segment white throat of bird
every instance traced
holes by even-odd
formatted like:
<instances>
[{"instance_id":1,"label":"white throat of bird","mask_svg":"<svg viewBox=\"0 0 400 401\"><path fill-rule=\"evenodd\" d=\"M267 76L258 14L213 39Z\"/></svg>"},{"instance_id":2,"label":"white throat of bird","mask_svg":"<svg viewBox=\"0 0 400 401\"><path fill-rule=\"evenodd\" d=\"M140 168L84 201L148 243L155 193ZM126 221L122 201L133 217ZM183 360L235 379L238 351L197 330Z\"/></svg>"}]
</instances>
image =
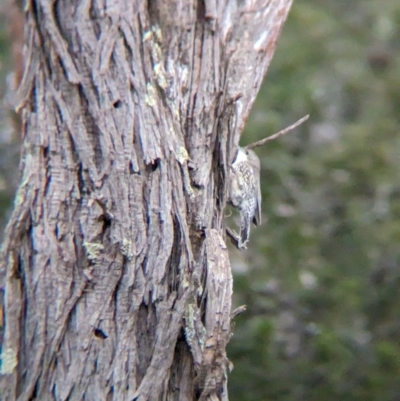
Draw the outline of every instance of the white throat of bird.
<instances>
[{"instance_id":1,"label":"white throat of bird","mask_svg":"<svg viewBox=\"0 0 400 401\"><path fill-rule=\"evenodd\" d=\"M234 162L235 163L245 162L248 161L248 157L245 151L241 148L240 147L236 158Z\"/></svg>"}]
</instances>

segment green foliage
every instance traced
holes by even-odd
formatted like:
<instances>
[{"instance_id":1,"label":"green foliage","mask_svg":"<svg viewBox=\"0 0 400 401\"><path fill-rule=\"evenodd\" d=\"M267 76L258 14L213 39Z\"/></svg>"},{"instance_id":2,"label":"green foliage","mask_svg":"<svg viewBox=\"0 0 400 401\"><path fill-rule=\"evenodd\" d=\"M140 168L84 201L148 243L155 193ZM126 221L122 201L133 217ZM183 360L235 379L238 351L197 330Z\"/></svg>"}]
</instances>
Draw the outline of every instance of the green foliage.
<instances>
[{"instance_id":1,"label":"green foliage","mask_svg":"<svg viewBox=\"0 0 400 401\"><path fill-rule=\"evenodd\" d=\"M3 231L12 200L15 188L15 178L18 164L19 152L19 146L14 137L18 137L18 135L13 135L11 107L7 99L7 87L6 82L12 68L12 64L10 35L6 12L8 5L2 0L0 0L0 243L2 242L3 236Z\"/></svg>"},{"instance_id":2,"label":"green foliage","mask_svg":"<svg viewBox=\"0 0 400 401\"><path fill-rule=\"evenodd\" d=\"M229 347L229 355L235 366L230 378L230 400L235 401L304 401L367 401L371 400L392 401L400 399L400 247L400 182L399 132L400 112L400 3L395 0L385 1L297 0L294 4L278 44L278 48L242 139L244 145L280 130L306 114L311 114L310 120L294 132L257 150L262 166L263 210L269 221L251 232L250 252L244 255L250 271L235 274L236 304L247 304L249 310L237 319L234 336Z\"/></svg>"}]
</instances>

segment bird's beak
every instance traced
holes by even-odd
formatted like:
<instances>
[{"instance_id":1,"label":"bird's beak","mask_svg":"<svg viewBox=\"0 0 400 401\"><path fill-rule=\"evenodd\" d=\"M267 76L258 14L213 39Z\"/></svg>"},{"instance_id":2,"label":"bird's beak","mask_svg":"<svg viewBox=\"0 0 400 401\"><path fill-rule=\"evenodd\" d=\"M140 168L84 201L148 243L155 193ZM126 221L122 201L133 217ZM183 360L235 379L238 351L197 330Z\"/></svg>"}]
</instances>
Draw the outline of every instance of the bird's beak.
<instances>
[{"instance_id":1,"label":"bird's beak","mask_svg":"<svg viewBox=\"0 0 400 401\"><path fill-rule=\"evenodd\" d=\"M232 162L233 163L234 163L238 155L239 151L239 147L238 147L235 152Z\"/></svg>"}]
</instances>

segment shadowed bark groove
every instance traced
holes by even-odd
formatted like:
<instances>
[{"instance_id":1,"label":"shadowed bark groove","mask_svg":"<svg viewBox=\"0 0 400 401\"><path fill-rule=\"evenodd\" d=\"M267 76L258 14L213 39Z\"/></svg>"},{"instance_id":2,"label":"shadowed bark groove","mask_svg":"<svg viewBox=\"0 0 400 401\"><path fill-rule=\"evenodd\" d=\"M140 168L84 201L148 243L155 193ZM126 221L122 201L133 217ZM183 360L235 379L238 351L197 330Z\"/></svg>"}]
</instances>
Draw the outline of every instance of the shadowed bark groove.
<instances>
[{"instance_id":1,"label":"shadowed bark groove","mask_svg":"<svg viewBox=\"0 0 400 401\"><path fill-rule=\"evenodd\" d=\"M3 250L6 295L5 302L6 317L2 363L2 400L23 400L227 400L227 375L230 367L225 351L230 335L232 280L224 233L223 213L226 202L227 171L242 129L274 51L276 41L292 1L288 0L222 1L127 1L92 2L88 0L57 1L31 0L26 6L26 68L19 93L23 124L22 176Z\"/></svg>"}]
</instances>

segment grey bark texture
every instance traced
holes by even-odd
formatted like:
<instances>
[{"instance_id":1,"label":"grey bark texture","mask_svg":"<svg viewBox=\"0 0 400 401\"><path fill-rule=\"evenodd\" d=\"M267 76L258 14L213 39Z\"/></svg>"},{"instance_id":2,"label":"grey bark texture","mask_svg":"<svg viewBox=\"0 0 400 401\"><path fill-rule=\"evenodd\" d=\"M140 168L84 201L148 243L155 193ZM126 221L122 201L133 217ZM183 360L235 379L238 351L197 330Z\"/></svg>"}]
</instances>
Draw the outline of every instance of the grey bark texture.
<instances>
[{"instance_id":1,"label":"grey bark texture","mask_svg":"<svg viewBox=\"0 0 400 401\"><path fill-rule=\"evenodd\" d=\"M230 337L232 278L225 239L224 210L227 199L228 170L243 127L275 49L275 44L292 0L120 1L71 0L67 1L30 0L26 5L26 64L19 95L23 135L21 181L2 251L5 294L5 326L2 359L1 400L107 400L227 400L227 375L230 366L225 349Z\"/></svg>"}]
</instances>

